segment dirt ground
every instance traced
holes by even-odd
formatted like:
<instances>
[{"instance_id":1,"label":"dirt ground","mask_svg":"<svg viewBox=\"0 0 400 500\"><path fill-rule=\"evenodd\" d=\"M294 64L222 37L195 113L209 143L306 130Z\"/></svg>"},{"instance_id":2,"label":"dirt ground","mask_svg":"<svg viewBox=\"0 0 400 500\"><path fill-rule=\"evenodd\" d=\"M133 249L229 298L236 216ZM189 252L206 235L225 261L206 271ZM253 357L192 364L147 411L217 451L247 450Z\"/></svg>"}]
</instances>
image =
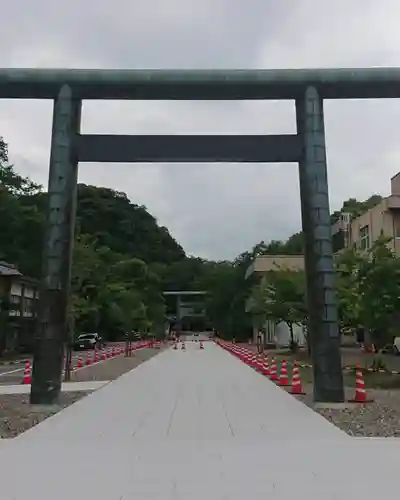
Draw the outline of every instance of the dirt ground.
<instances>
[{"instance_id":1,"label":"dirt ground","mask_svg":"<svg viewBox=\"0 0 400 500\"><path fill-rule=\"evenodd\" d=\"M69 392L61 394L58 408L44 409L40 412L36 411L32 413L30 408L29 399L29 394L16 394L0 395L0 438L13 438L58 412L89 394L90 392Z\"/></svg>"},{"instance_id":2,"label":"dirt ground","mask_svg":"<svg viewBox=\"0 0 400 500\"><path fill-rule=\"evenodd\" d=\"M133 351L131 357L126 357L123 355L103 361L103 362L76 370L71 373L71 381L74 382L97 381L114 380L120 376L160 353L162 349L145 348L135 351Z\"/></svg>"}]
</instances>

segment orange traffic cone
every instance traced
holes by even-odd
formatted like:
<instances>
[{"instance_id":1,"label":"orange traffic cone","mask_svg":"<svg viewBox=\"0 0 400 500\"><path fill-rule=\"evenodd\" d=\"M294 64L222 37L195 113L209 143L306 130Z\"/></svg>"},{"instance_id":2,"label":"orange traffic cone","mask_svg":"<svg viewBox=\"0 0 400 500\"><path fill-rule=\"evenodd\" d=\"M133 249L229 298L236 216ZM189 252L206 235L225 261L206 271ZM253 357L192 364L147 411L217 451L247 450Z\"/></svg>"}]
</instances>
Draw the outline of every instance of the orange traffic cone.
<instances>
[{"instance_id":1,"label":"orange traffic cone","mask_svg":"<svg viewBox=\"0 0 400 500\"><path fill-rule=\"evenodd\" d=\"M250 366L251 366L256 369L257 367L257 357L258 357L257 355L253 355L251 358L250 362Z\"/></svg>"},{"instance_id":2,"label":"orange traffic cone","mask_svg":"<svg viewBox=\"0 0 400 500\"><path fill-rule=\"evenodd\" d=\"M24 372L23 377L22 384L31 384L31 365L29 360L28 359L25 363Z\"/></svg>"},{"instance_id":3,"label":"orange traffic cone","mask_svg":"<svg viewBox=\"0 0 400 500\"><path fill-rule=\"evenodd\" d=\"M292 384L290 393L293 394L302 395L306 394L303 391L300 376L299 369L296 363L293 363L292 370Z\"/></svg>"},{"instance_id":4,"label":"orange traffic cone","mask_svg":"<svg viewBox=\"0 0 400 500\"><path fill-rule=\"evenodd\" d=\"M106 352L103 348L101 355L101 360L105 360L107 359L106 356Z\"/></svg>"},{"instance_id":5,"label":"orange traffic cone","mask_svg":"<svg viewBox=\"0 0 400 500\"><path fill-rule=\"evenodd\" d=\"M80 356L77 361L77 368L82 368L83 364L82 362L82 358Z\"/></svg>"},{"instance_id":6,"label":"orange traffic cone","mask_svg":"<svg viewBox=\"0 0 400 500\"><path fill-rule=\"evenodd\" d=\"M366 393L364 380L362 371L360 366L358 364L356 367L356 383L355 394L354 399L350 400L350 402L361 403L373 402L373 399L368 399Z\"/></svg>"},{"instance_id":7,"label":"orange traffic cone","mask_svg":"<svg viewBox=\"0 0 400 500\"><path fill-rule=\"evenodd\" d=\"M262 372L265 376L269 376L270 374L269 364L268 355L267 357L266 355L263 363Z\"/></svg>"},{"instance_id":8,"label":"orange traffic cone","mask_svg":"<svg viewBox=\"0 0 400 500\"><path fill-rule=\"evenodd\" d=\"M278 380L277 371L276 361L274 357L272 357L270 372L270 380L274 381Z\"/></svg>"},{"instance_id":9,"label":"orange traffic cone","mask_svg":"<svg viewBox=\"0 0 400 500\"><path fill-rule=\"evenodd\" d=\"M97 349L95 349L93 355L93 363L96 363L98 360L98 354Z\"/></svg>"},{"instance_id":10,"label":"orange traffic cone","mask_svg":"<svg viewBox=\"0 0 400 500\"><path fill-rule=\"evenodd\" d=\"M86 366L90 365L91 363L91 359L89 353L86 355L86 360L85 362Z\"/></svg>"},{"instance_id":11,"label":"orange traffic cone","mask_svg":"<svg viewBox=\"0 0 400 500\"><path fill-rule=\"evenodd\" d=\"M243 361L248 365L250 364L251 356L252 355L248 352L245 352L243 357Z\"/></svg>"},{"instance_id":12,"label":"orange traffic cone","mask_svg":"<svg viewBox=\"0 0 400 500\"><path fill-rule=\"evenodd\" d=\"M288 386L289 384L288 376L287 371L287 362L286 360L282 360L280 373L279 380L278 384L281 386Z\"/></svg>"},{"instance_id":13,"label":"orange traffic cone","mask_svg":"<svg viewBox=\"0 0 400 500\"><path fill-rule=\"evenodd\" d=\"M264 366L263 360L261 355L259 356L257 356L255 362L255 369L260 372L262 373L263 371L263 364Z\"/></svg>"}]
</instances>

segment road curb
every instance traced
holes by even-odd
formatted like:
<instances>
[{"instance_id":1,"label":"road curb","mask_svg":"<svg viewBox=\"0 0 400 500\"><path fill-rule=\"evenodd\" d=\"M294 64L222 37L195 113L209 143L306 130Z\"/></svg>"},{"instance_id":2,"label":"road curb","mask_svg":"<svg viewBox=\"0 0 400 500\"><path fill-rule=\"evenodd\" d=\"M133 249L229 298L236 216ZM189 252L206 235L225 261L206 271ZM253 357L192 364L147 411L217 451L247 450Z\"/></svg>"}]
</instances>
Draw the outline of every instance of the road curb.
<instances>
[{"instance_id":1,"label":"road curb","mask_svg":"<svg viewBox=\"0 0 400 500\"><path fill-rule=\"evenodd\" d=\"M6 366L17 365L21 365L25 364L28 359L23 359L23 360L5 361L0 361L0 366Z\"/></svg>"}]
</instances>

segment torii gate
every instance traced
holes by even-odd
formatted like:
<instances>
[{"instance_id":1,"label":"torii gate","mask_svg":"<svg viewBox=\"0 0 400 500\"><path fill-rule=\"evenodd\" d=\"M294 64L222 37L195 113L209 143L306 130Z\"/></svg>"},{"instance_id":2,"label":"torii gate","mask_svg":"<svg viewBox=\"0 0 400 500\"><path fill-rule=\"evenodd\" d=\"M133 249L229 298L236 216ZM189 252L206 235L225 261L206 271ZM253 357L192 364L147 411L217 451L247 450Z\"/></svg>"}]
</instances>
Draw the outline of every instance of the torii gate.
<instances>
[{"instance_id":1,"label":"torii gate","mask_svg":"<svg viewBox=\"0 0 400 500\"><path fill-rule=\"evenodd\" d=\"M185 309L187 306L187 300L192 298L192 301L196 302L196 299L203 298L207 295L207 292L199 290L193 291L180 290L176 291L164 291L163 295L167 297L170 296L174 297L176 302L176 321L179 326L178 327L180 330L182 327L182 322L185 316ZM201 318L205 318L205 311L203 308L202 311L197 313L191 310L189 316ZM192 309L192 303L190 303L188 308Z\"/></svg>"},{"instance_id":2,"label":"torii gate","mask_svg":"<svg viewBox=\"0 0 400 500\"><path fill-rule=\"evenodd\" d=\"M318 401L343 401L344 397L334 283L323 108L323 99L376 98L400 98L400 68L375 68L368 69L250 70L104 70L58 69L0 69L0 98L35 99L50 99L54 102L49 181L48 213L38 327L38 338L34 361L31 403L51 404L57 401L61 386L63 348L67 334L67 316L76 202L77 162L297 162L299 167L302 224L305 237L305 261L310 333L314 371L314 399ZM80 135L81 109L83 99L147 100L193 100L288 99L295 100L298 134L237 136L233 135L201 136L144 136Z\"/></svg>"}]
</instances>

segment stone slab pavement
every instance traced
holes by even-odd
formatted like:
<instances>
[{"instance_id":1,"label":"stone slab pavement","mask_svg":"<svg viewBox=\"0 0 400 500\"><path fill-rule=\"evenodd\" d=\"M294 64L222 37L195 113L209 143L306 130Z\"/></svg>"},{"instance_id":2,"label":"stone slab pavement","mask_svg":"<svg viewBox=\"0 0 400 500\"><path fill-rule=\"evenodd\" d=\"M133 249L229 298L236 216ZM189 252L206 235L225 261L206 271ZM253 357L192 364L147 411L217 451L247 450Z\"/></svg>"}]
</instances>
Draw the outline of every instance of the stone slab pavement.
<instances>
[{"instance_id":1,"label":"stone slab pavement","mask_svg":"<svg viewBox=\"0 0 400 500\"><path fill-rule=\"evenodd\" d=\"M318 499L331 500L346 497L366 500L378 497L388 499L397 498L397 464L398 445L395 440L351 438L271 382L214 344L206 342L202 351L195 342L187 344L186 351L169 349L16 438L0 445L0 462L2 473L1 500L37 500L80 498L102 500L164 500L283 499Z\"/></svg>"}]
</instances>

